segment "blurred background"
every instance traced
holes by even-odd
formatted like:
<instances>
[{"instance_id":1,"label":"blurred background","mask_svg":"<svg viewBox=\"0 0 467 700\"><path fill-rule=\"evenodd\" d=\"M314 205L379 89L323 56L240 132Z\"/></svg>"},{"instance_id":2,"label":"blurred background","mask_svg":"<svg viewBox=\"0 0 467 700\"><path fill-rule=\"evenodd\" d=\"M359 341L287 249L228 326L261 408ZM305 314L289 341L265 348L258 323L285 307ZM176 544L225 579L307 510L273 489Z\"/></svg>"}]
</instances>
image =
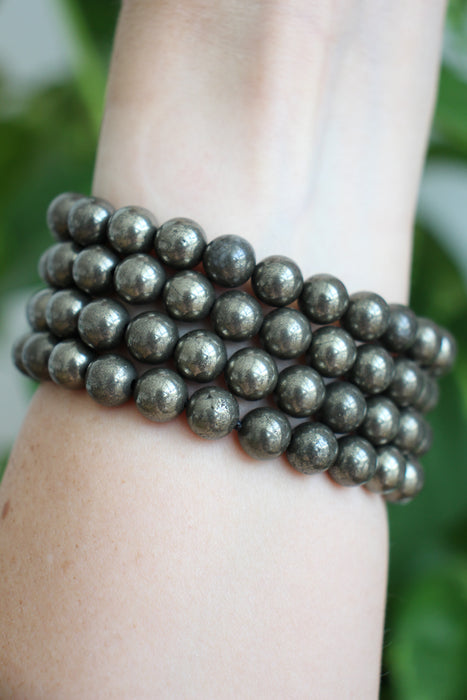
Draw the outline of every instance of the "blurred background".
<instances>
[{"instance_id":1,"label":"blurred background","mask_svg":"<svg viewBox=\"0 0 467 700\"><path fill-rule=\"evenodd\" d=\"M451 0L448 11L438 98L419 202L411 295L411 304L419 315L428 316L452 330L459 341L459 356L454 373L441 380L441 401L430 418L435 436L433 448L423 461L427 474L425 490L408 508L391 506L391 559L381 696L385 700L465 700L467 696L467 221L467 0ZM57 193L67 190L89 192L110 51L119 4L118 0L0 0L0 477L35 384L20 375L9 361L12 341L26 329L24 302L40 285L36 267L39 254L52 242L45 226L45 207Z\"/></svg>"}]
</instances>

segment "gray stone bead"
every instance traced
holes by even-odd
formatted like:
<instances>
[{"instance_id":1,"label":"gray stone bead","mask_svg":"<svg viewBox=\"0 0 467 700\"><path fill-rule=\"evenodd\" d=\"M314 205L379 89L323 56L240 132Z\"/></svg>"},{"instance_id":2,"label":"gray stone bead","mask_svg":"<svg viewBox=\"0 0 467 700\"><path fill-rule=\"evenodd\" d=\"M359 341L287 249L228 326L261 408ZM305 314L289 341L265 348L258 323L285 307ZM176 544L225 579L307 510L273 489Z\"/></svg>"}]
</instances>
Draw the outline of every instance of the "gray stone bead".
<instances>
[{"instance_id":1,"label":"gray stone bead","mask_svg":"<svg viewBox=\"0 0 467 700\"><path fill-rule=\"evenodd\" d=\"M309 350L307 354L307 360L322 376L329 377L338 377L344 375L352 366L355 361L357 351L355 342L348 332L341 328L334 326L329 326L320 328L314 332Z\"/></svg>"},{"instance_id":2,"label":"gray stone bead","mask_svg":"<svg viewBox=\"0 0 467 700\"><path fill-rule=\"evenodd\" d=\"M440 329L435 323L428 319L419 317L417 320L417 330L415 340L407 353L422 366L429 366L433 364L440 351L442 337Z\"/></svg>"},{"instance_id":3,"label":"gray stone bead","mask_svg":"<svg viewBox=\"0 0 467 700\"><path fill-rule=\"evenodd\" d=\"M378 345L366 344L362 344L357 349L357 353L355 362L350 370L349 377L364 393L373 394L377 394L382 392L388 387L392 380L394 372L394 360L387 350Z\"/></svg>"},{"instance_id":4,"label":"gray stone bead","mask_svg":"<svg viewBox=\"0 0 467 700\"><path fill-rule=\"evenodd\" d=\"M104 406L111 407L115 407L125 403L132 397L133 387L137 378L136 370L131 362L119 355L113 354L107 354L99 357L90 363L87 370L85 380L85 387L89 395L98 403Z\"/></svg>"},{"instance_id":5,"label":"gray stone bead","mask_svg":"<svg viewBox=\"0 0 467 700\"><path fill-rule=\"evenodd\" d=\"M47 270L47 276L49 283L53 286L63 288L71 286L73 283L72 271L74 262L80 251L80 250L72 241L57 243L49 249L46 260Z\"/></svg>"},{"instance_id":6,"label":"gray stone bead","mask_svg":"<svg viewBox=\"0 0 467 700\"><path fill-rule=\"evenodd\" d=\"M424 381L423 372L417 364L411 360L399 356L395 361L394 373L393 378L387 390L388 396L398 405L404 407L415 403L422 390Z\"/></svg>"},{"instance_id":7,"label":"gray stone bead","mask_svg":"<svg viewBox=\"0 0 467 700\"><path fill-rule=\"evenodd\" d=\"M129 320L128 312L120 303L111 299L104 298L90 302L81 311L78 321L78 329L81 339L88 345L96 350L100 350L116 348L122 341L124 336L126 326Z\"/></svg>"},{"instance_id":8,"label":"gray stone bead","mask_svg":"<svg viewBox=\"0 0 467 700\"><path fill-rule=\"evenodd\" d=\"M47 209L47 224L49 229L57 240L65 241L70 238L67 221L70 209L77 200L82 199L83 195L75 192L65 192L54 198Z\"/></svg>"},{"instance_id":9,"label":"gray stone bead","mask_svg":"<svg viewBox=\"0 0 467 700\"><path fill-rule=\"evenodd\" d=\"M433 362L430 367L430 371L436 376L441 376L450 371L455 361L457 353L457 345L455 339L451 333L445 329L440 329L441 335L441 342L440 349Z\"/></svg>"},{"instance_id":10,"label":"gray stone bead","mask_svg":"<svg viewBox=\"0 0 467 700\"><path fill-rule=\"evenodd\" d=\"M38 290L28 301L26 308L26 314L29 324L34 331L47 331L48 327L46 317L46 308L48 303L54 292L54 290L49 288Z\"/></svg>"},{"instance_id":11,"label":"gray stone bead","mask_svg":"<svg viewBox=\"0 0 467 700\"><path fill-rule=\"evenodd\" d=\"M105 240L109 218L114 211L114 207L107 201L98 197L82 197L71 206L68 216L67 223L71 238L77 243L82 246L87 246L99 243Z\"/></svg>"},{"instance_id":12,"label":"gray stone bead","mask_svg":"<svg viewBox=\"0 0 467 700\"><path fill-rule=\"evenodd\" d=\"M365 417L358 431L374 445L383 445L392 441L395 437L397 433L399 425L399 410L392 400L384 396L373 396L366 399L367 409Z\"/></svg>"},{"instance_id":13,"label":"gray stone bead","mask_svg":"<svg viewBox=\"0 0 467 700\"><path fill-rule=\"evenodd\" d=\"M433 410L437 405L439 398L439 387L437 381L426 372L422 371L421 376L421 391L412 403L413 407L423 413L427 413Z\"/></svg>"},{"instance_id":14,"label":"gray stone bead","mask_svg":"<svg viewBox=\"0 0 467 700\"><path fill-rule=\"evenodd\" d=\"M251 281L254 292L259 299L266 304L278 307L287 306L297 299L301 292L303 287L303 276L298 266L290 259L284 256L275 255L268 257L256 265L253 272Z\"/></svg>"},{"instance_id":15,"label":"gray stone bead","mask_svg":"<svg viewBox=\"0 0 467 700\"><path fill-rule=\"evenodd\" d=\"M276 409L265 407L258 407L247 413L242 420L238 434L240 443L244 451L253 458L260 460L267 460L276 458L285 452L291 438L291 430L290 425L285 415Z\"/></svg>"},{"instance_id":16,"label":"gray stone bead","mask_svg":"<svg viewBox=\"0 0 467 700\"><path fill-rule=\"evenodd\" d=\"M125 342L131 355L142 362L155 363L163 362L171 357L179 337L177 325L171 318L164 314L155 311L141 313L130 321L125 331Z\"/></svg>"},{"instance_id":17,"label":"gray stone bead","mask_svg":"<svg viewBox=\"0 0 467 700\"><path fill-rule=\"evenodd\" d=\"M126 255L137 253L144 253L150 251L153 245L153 240L156 229L154 218L150 211L142 207L136 206L125 206L115 211L110 218L107 229L107 238L112 248L119 253Z\"/></svg>"},{"instance_id":18,"label":"gray stone bead","mask_svg":"<svg viewBox=\"0 0 467 700\"><path fill-rule=\"evenodd\" d=\"M52 248L52 247L45 250L41 255L38 262L37 269L38 274L41 279L49 285L53 286L53 282L49 275L47 263L48 263L48 257Z\"/></svg>"},{"instance_id":19,"label":"gray stone bead","mask_svg":"<svg viewBox=\"0 0 467 700\"><path fill-rule=\"evenodd\" d=\"M335 462L338 452L338 445L337 440L333 432L326 426L318 422L309 422L300 424L292 431L292 435L290 443L286 453L287 461L297 470L305 474L312 474L326 470Z\"/></svg>"},{"instance_id":20,"label":"gray stone bead","mask_svg":"<svg viewBox=\"0 0 467 700\"><path fill-rule=\"evenodd\" d=\"M81 389L85 387L85 377L88 366L94 358L94 354L91 349L78 340L74 339L68 339L56 344L51 353L48 362L48 368L51 379L56 383L67 388L74 389Z\"/></svg>"},{"instance_id":21,"label":"gray stone bead","mask_svg":"<svg viewBox=\"0 0 467 700\"><path fill-rule=\"evenodd\" d=\"M185 218L175 218L166 222L157 230L154 242L157 255L165 264L177 269L185 269L195 267L201 260L207 244L207 241L205 233L201 226L191 219Z\"/></svg>"},{"instance_id":22,"label":"gray stone bead","mask_svg":"<svg viewBox=\"0 0 467 700\"><path fill-rule=\"evenodd\" d=\"M349 296L346 288L342 282L337 278L327 274L317 274L307 279L304 283L303 289L299 299L299 306L303 313L313 322L320 324L332 323L342 318L348 307L349 301Z\"/></svg>"},{"instance_id":23,"label":"gray stone bead","mask_svg":"<svg viewBox=\"0 0 467 700\"><path fill-rule=\"evenodd\" d=\"M263 321L263 315L261 307L258 301L251 295L241 290L229 290L220 295L215 301L211 311L211 319L214 329L219 336L226 340L240 341L251 338L259 332Z\"/></svg>"},{"instance_id":24,"label":"gray stone bead","mask_svg":"<svg viewBox=\"0 0 467 700\"><path fill-rule=\"evenodd\" d=\"M23 349L25 344L29 339L35 335L35 333L28 332L21 335L14 343L12 347L12 359L17 369L25 375L29 377L29 373L23 363L22 356Z\"/></svg>"},{"instance_id":25,"label":"gray stone bead","mask_svg":"<svg viewBox=\"0 0 467 700\"><path fill-rule=\"evenodd\" d=\"M89 297L75 288L58 290L50 298L47 305L45 314L48 327L53 334L60 338L64 338L76 336L78 327L78 318L85 305L90 301Z\"/></svg>"},{"instance_id":26,"label":"gray stone bead","mask_svg":"<svg viewBox=\"0 0 467 700\"><path fill-rule=\"evenodd\" d=\"M348 308L343 318L343 323L346 329L351 333L353 337L360 340L369 341L377 339L385 333L388 327L390 311L388 305L382 297L377 294L370 292L360 292L351 295Z\"/></svg>"},{"instance_id":27,"label":"gray stone bead","mask_svg":"<svg viewBox=\"0 0 467 700\"><path fill-rule=\"evenodd\" d=\"M408 408L401 411L400 415L398 431L394 439L394 443L402 452L411 452L417 455L425 437L426 431L426 420L416 410Z\"/></svg>"},{"instance_id":28,"label":"gray stone bead","mask_svg":"<svg viewBox=\"0 0 467 700\"><path fill-rule=\"evenodd\" d=\"M46 332L39 332L31 335L24 343L22 348L21 361L22 365L29 376L38 381L49 380L48 362L49 358L57 340L50 334Z\"/></svg>"},{"instance_id":29,"label":"gray stone bead","mask_svg":"<svg viewBox=\"0 0 467 700\"><path fill-rule=\"evenodd\" d=\"M255 266L255 253L249 242L237 235L224 235L215 239L208 244L203 255L203 263L206 274L213 282L224 287L233 287L242 285L250 278Z\"/></svg>"},{"instance_id":30,"label":"gray stone bead","mask_svg":"<svg viewBox=\"0 0 467 700\"><path fill-rule=\"evenodd\" d=\"M279 308L271 312L265 316L260 332L260 339L264 348L273 355L285 359L289 359L298 357L306 352L311 342L312 337L311 326L307 318L300 312L292 308Z\"/></svg>"},{"instance_id":31,"label":"gray stone bead","mask_svg":"<svg viewBox=\"0 0 467 700\"><path fill-rule=\"evenodd\" d=\"M214 386L198 389L189 399L186 410L188 424L192 431L199 436L206 439L217 439L228 435L237 425L239 418L239 411L238 402L232 394L224 389Z\"/></svg>"},{"instance_id":32,"label":"gray stone bead","mask_svg":"<svg viewBox=\"0 0 467 700\"><path fill-rule=\"evenodd\" d=\"M400 487L404 476L405 468L405 459L399 450L394 445L387 445L377 449L376 470L373 477L365 484L365 488L374 493L382 494L386 494Z\"/></svg>"},{"instance_id":33,"label":"gray stone bead","mask_svg":"<svg viewBox=\"0 0 467 700\"><path fill-rule=\"evenodd\" d=\"M114 270L119 260L116 254L104 246L100 245L96 245L83 249L77 256L73 264L72 274L75 284L82 290L93 295L98 295L112 290Z\"/></svg>"},{"instance_id":34,"label":"gray stone bead","mask_svg":"<svg viewBox=\"0 0 467 700\"><path fill-rule=\"evenodd\" d=\"M330 383L326 387L325 398L321 408L321 420L337 433L345 433L354 431L364 420L366 412L366 402L364 397L360 390L354 385L348 382L340 381Z\"/></svg>"},{"instance_id":35,"label":"gray stone bead","mask_svg":"<svg viewBox=\"0 0 467 700\"><path fill-rule=\"evenodd\" d=\"M152 421L161 423L169 421L177 417L184 409L188 396L186 384L178 374L170 369L157 368L148 371L141 376L136 385L134 393L137 408L145 417Z\"/></svg>"},{"instance_id":36,"label":"gray stone bead","mask_svg":"<svg viewBox=\"0 0 467 700\"><path fill-rule=\"evenodd\" d=\"M335 482L344 486L357 486L365 483L371 479L374 475L376 470L376 452L373 446L365 439L355 435L351 435L339 439L338 444L338 455L336 461L329 469L329 473Z\"/></svg>"},{"instance_id":37,"label":"gray stone bead","mask_svg":"<svg viewBox=\"0 0 467 700\"><path fill-rule=\"evenodd\" d=\"M198 272L190 270L184 270L169 278L165 284L163 291L163 298L167 312L169 315L178 320L187 321L193 321L203 319L207 317L211 309L215 299L214 289L209 281L205 276Z\"/></svg>"},{"instance_id":38,"label":"gray stone bead","mask_svg":"<svg viewBox=\"0 0 467 700\"><path fill-rule=\"evenodd\" d=\"M166 280L166 275L164 269L160 263L151 256L144 254L133 254L121 261L116 267L114 273L114 286L119 296L127 302L133 304L142 304L151 302L157 299L161 291Z\"/></svg>"},{"instance_id":39,"label":"gray stone bead","mask_svg":"<svg viewBox=\"0 0 467 700\"><path fill-rule=\"evenodd\" d=\"M277 367L272 357L266 351L256 348L243 348L232 355L228 361L225 370L225 379L229 389L235 394L247 400L257 400L270 394L275 388L278 377Z\"/></svg>"},{"instance_id":40,"label":"gray stone bead","mask_svg":"<svg viewBox=\"0 0 467 700\"><path fill-rule=\"evenodd\" d=\"M385 495L385 500L392 503L405 504L410 502L423 488L425 478L423 469L419 461L413 455L405 455L406 466L401 485L393 491Z\"/></svg>"},{"instance_id":41,"label":"gray stone bead","mask_svg":"<svg viewBox=\"0 0 467 700\"><path fill-rule=\"evenodd\" d=\"M280 372L275 391L276 402L280 409L291 416L298 417L303 417L310 416L318 410L324 401L325 393L325 386L320 375L312 368L300 365L293 365L286 368Z\"/></svg>"},{"instance_id":42,"label":"gray stone bead","mask_svg":"<svg viewBox=\"0 0 467 700\"><path fill-rule=\"evenodd\" d=\"M182 377L198 382L208 382L218 376L223 370L227 360L226 350L223 341L215 334L207 330L199 329L191 331L179 339L174 352L174 359L177 370Z\"/></svg>"},{"instance_id":43,"label":"gray stone bead","mask_svg":"<svg viewBox=\"0 0 467 700\"><path fill-rule=\"evenodd\" d=\"M414 343L417 330L417 319L415 314L409 307L399 304L391 304L389 307L389 321L387 329L383 335L382 340L388 349L395 352L405 352Z\"/></svg>"}]
</instances>

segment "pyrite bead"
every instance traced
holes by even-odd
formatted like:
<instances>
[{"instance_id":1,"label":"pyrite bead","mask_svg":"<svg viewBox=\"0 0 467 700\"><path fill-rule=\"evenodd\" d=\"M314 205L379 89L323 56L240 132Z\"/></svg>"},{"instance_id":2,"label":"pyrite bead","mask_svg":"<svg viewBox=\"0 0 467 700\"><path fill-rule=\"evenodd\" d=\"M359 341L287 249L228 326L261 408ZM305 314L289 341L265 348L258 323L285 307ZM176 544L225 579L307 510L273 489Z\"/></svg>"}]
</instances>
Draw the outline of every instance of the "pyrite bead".
<instances>
[{"instance_id":1,"label":"pyrite bead","mask_svg":"<svg viewBox=\"0 0 467 700\"><path fill-rule=\"evenodd\" d=\"M110 291L113 286L113 280L114 270L119 260L115 253L114 253L104 246L96 245L84 249L79 253L74 261L72 271L73 279L76 285L82 290L90 294L95 295Z\"/></svg>"},{"instance_id":2,"label":"pyrite bead","mask_svg":"<svg viewBox=\"0 0 467 700\"><path fill-rule=\"evenodd\" d=\"M413 311L405 305L395 304L389 305L389 321L388 326L382 338L383 342L389 350L396 352L404 352L414 343L417 330L417 318Z\"/></svg>"},{"instance_id":3,"label":"pyrite bead","mask_svg":"<svg viewBox=\"0 0 467 700\"><path fill-rule=\"evenodd\" d=\"M403 504L409 503L422 490L424 483L424 474L422 466L414 456L410 455L405 455L405 470L401 485L393 491L384 496L388 502Z\"/></svg>"},{"instance_id":4,"label":"pyrite bead","mask_svg":"<svg viewBox=\"0 0 467 700\"><path fill-rule=\"evenodd\" d=\"M207 330L199 329L191 331L180 338L175 348L174 357L176 368L180 375L187 379L199 382L208 382L218 376L224 368L227 358L224 342L215 334Z\"/></svg>"},{"instance_id":5,"label":"pyrite bead","mask_svg":"<svg viewBox=\"0 0 467 700\"><path fill-rule=\"evenodd\" d=\"M252 287L257 297L266 304L279 307L286 306L295 301L301 292L303 287L303 279L302 274L298 266L290 259L284 256L275 255L266 258L254 267L252 278Z\"/></svg>"},{"instance_id":6,"label":"pyrite bead","mask_svg":"<svg viewBox=\"0 0 467 700\"><path fill-rule=\"evenodd\" d=\"M24 374L29 377L29 373L23 364L22 355L23 348L25 344L35 333L28 332L21 335L14 343L12 349L12 357L14 364L18 370Z\"/></svg>"},{"instance_id":7,"label":"pyrite bead","mask_svg":"<svg viewBox=\"0 0 467 700\"><path fill-rule=\"evenodd\" d=\"M46 318L46 308L49 301L55 290L48 288L37 291L28 301L26 309L26 314L29 324L34 331L48 331L48 326Z\"/></svg>"},{"instance_id":8,"label":"pyrite bead","mask_svg":"<svg viewBox=\"0 0 467 700\"><path fill-rule=\"evenodd\" d=\"M263 316L261 307L258 301L251 295L241 290L229 290L220 295L214 303L211 313L211 319L214 329L219 336L226 340L231 340L236 341L248 339L256 335L260 330L263 320Z\"/></svg>"},{"instance_id":9,"label":"pyrite bead","mask_svg":"<svg viewBox=\"0 0 467 700\"><path fill-rule=\"evenodd\" d=\"M412 403L414 408L423 413L427 413L433 410L437 405L439 398L439 388L437 380L424 371L421 376L421 391Z\"/></svg>"},{"instance_id":10,"label":"pyrite bead","mask_svg":"<svg viewBox=\"0 0 467 700\"><path fill-rule=\"evenodd\" d=\"M286 368L280 372L275 391L277 404L281 410L291 416L298 417L303 417L310 416L318 410L324 401L325 393L325 386L321 377L314 369L300 365L295 365Z\"/></svg>"},{"instance_id":11,"label":"pyrite bead","mask_svg":"<svg viewBox=\"0 0 467 700\"><path fill-rule=\"evenodd\" d=\"M199 436L206 439L217 439L226 436L234 429L238 422L239 416L238 402L232 394L224 389L214 386L208 386L198 390L189 398L186 410L187 420L192 431Z\"/></svg>"},{"instance_id":12,"label":"pyrite bead","mask_svg":"<svg viewBox=\"0 0 467 700\"><path fill-rule=\"evenodd\" d=\"M67 339L56 344L51 353L48 362L48 368L51 379L56 383L71 389L80 389L85 387L85 377L88 366L94 358L94 354L91 349L78 340L74 339Z\"/></svg>"},{"instance_id":13,"label":"pyrite bead","mask_svg":"<svg viewBox=\"0 0 467 700\"><path fill-rule=\"evenodd\" d=\"M361 437L354 435L341 437L338 442L338 453L336 461L329 469L329 473L335 482L344 486L357 486L365 483L373 477L376 470L376 452L374 448L368 441Z\"/></svg>"},{"instance_id":14,"label":"pyrite bead","mask_svg":"<svg viewBox=\"0 0 467 700\"><path fill-rule=\"evenodd\" d=\"M416 363L411 360L402 357L398 357L395 361L394 373L393 378L387 390L388 396L398 405L404 407L415 403L423 388L424 380L423 372Z\"/></svg>"},{"instance_id":15,"label":"pyrite bead","mask_svg":"<svg viewBox=\"0 0 467 700\"><path fill-rule=\"evenodd\" d=\"M141 376L136 385L134 395L137 408L146 418L155 422L166 422L175 418L183 411L188 397L186 384L178 374L170 369L158 368L147 371Z\"/></svg>"},{"instance_id":16,"label":"pyrite bead","mask_svg":"<svg viewBox=\"0 0 467 700\"><path fill-rule=\"evenodd\" d=\"M405 460L400 451L394 445L387 445L377 449L376 470L373 477L364 486L372 492L380 494L386 494L400 487L404 476L405 466Z\"/></svg>"},{"instance_id":17,"label":"pyrite bead","mask_svg":"<svg viewBox=\"0 0 467 700\"><path fill-rule=\"evenodd\" d=\"M235 235L224 235L215 239L208 244L203 255L203 263L206 274L213 282L224 287L234 287L242 285L250 278L255 266L255 255L252 246L242 237Z\"/></svg>"},{"instance_id":18,"label":"pyrite bead","mask_svg":"<svg viewBox=\"0 0 467 700\"><path fill-rule=\"evenodd\" d=\"M335 462L338 452L338 445L337 440L333 432L326 426L317 422L301 423L292 431L292 435L290 443L286 453L287 459L292 466L299 471L305 474L311 474L323 471L329 468Z\"/></svg>"},{"instance_id":19,"label":"pyrite bead","mask_svg":"<svg viewBox=\"0 0 467 700\"><path fill-rule=\"evenodd\" d=\"M345 433L354 431L364 420L366 411L366 402L364 397L360 390L354 385L348 382L340 381L330 383L326 387L325 398L321 408L321 420L337 433Z\"/></svg>"},{"instance_id":20,"label":"pyrite bead","mask_svg":"<svg viewBox=\"0 0 467 700\"><path fill-rule=\"evenodd\" d=\"M121 261L116 267L114 273L114 283L115 289L121 298L127 302L133 304L140 304L152 302L157 299L162 289L166 279L166 275L164 269L160 263L149 255L143 254L133 254Z\"/></svg>"},{"instance_id":21,"label":"pyrite bead","mask_svg":"<svg viewBox=\"0 0 467 700\"><path fill-rule=\"evenodd\" d=\"M154 242L157 255L165 264L177 269L185 269L195 267L201 260L207 244L206 236L204 230L193 220L186 218L175 218L166 222L157 230Z\"/></svg>"},{"instance_id":22,"label":"pyrite bead","mask_svg":"<svg viewBox=\"0 0 467 700\"><path fill-rule=\"evenodd\" d=\"M388 305L380 295L370 292L360 292L351 295L348 308L343 318L343 323L346 329L351 333L353 337L360 340L369 341L377 339L385 333L388 327L390 313Z\"/></svg>"},{"instance_id":23,"label":"pyrite bead","mask_svg":"<svg viewBox=\"0 0 467 700\"><path fill-rule=\"evenodd\" d=\"M70 238L67 221L70 209L77 200L82 199L82 194L71 192L66 192L54 198L47 209L47 224L49 229L57 240L65 241Z\"/></svg>"},{"instance_id":24,"label":"pyrite bead","mask_svg":"<svg viewBox=\"0 0 467 700\"><path fill-rule=\"evenodd\" d=\"M48 264L48 257L50 252L52 248L47 248L41 255L38 262L37 271L40 278L45 282L51 286L53 286L52 280L49 276L47 262Z\"/></svg>"},{"instance_id":25,"label":"pyrite bead","mask_svg":"<svg viewBox=\"0 0 467 700\"><path fill-rule=\"evenodd\" d=\"M338 377L344 375L352 366L355 360L357 351L355 342L348 332L341 328L333 326L329 326L320 328L314 332L309 350L307 354L307 360L311 365L315 369L323 376L328 377Z\"/></svg>"},{"instance_id":26,"label":"pyrite bead","mask_svg":"<svg viewBox=\"0 0 467 700\"><path fill-rule=\"evenodd\" d=\"M253 458L261 460L275 459L284 453L291 439L291 430L290 425L285 415L276 409L265 407L260 407L252 410L244 416L238 434L240 443L244 451Z\"/></svg>"},{"instance_id":27,"label":"pyrite bead","mask_svg":"<svg viewBox=\"0 0 467 700\"><path fill-rule=\"evenodd\" d=\"M433 431L429 423L426 420L424 426L424 431L421 443L420 443L417 451L417 455L423 455L427 453L431 448L433 440Z\"/></svg>"},{"instance_id":28,"label":"pyrite bead","mask_svg":"<svg viewBox=\"0 0 467 700\"><path fill-rule=\"evenodd\" d=\"M392 379L394 372L394 361L390 354L382 347L378 345L364 344L358 347L355 361L350 372L350 378L364 393L373 394L378 394L385 390L389 385Z\"/></svg>"},{"instance_id":29,"label":"pyrite bead","mask_svg":"<svg viewBox=\"0 0 467 700\"><path fill-rule=\"evenodd\" d=\"M163 362L171 357L178 339L178 328L174 321L164 314L155 311L142 313L131 320L126 328L125 339L127 347L132 356L143 362L152 363Z\"/></svg>"},{"instance_id":30,"label":"pyrite bead","mask_svg":"<svg viewBox=\"0 0 467 700\"><path fill-rule=\"evenodd\" d=\"M358 431L374 445L382 445L391 442L395 437L397 433L399 425L399 411L396 405L388 398L384 396L373 396L366 399L367 409L365 417Z\"/></svg>"},{"instance_id":31,"label":"pyrite bead","mask_svg":"<svg viewBox=\"0 0 467 700\"><path fill-rule=\"evenodd\" d=\"M114 207L110 203L103 199L98 197L82 197L75 202L70 208L67 221L71 238L77 243L82 246L87 246L99 243L105 240L107 229L107 224L111 215L114 211Z\"/></svg>"},{"instance_id":32,"label":"pyrite bead","mask_svg":"<svg viewBox=\"0 0 467 700\"><path fill-rule=\"evenodd\" d=\"M163 291L163 298L167 312L172 317L178 320L185 321L193 321L207 318L215 299L214 289L208 279L200 273L190 270L184 270L176 274L166 281Z\"/></svg>"},{"instance_id":33,"label":"pyrite bead","mask_svg":"<svg viewBox=\"0 0 467 700\"><path fill-rule=\"evenodd\" d=\"M440 330L438 326L430 320L425 318L417 318L417 330L415 340L408 352L420 365L427 366L432 365L440 351L442 338Z\"/></svg>"},{"instance_id":34,"label":"pyrite bead","mask_svg":"<svg viewBox=\"0 0 467 700\"><path fill-rule=\"evenodd\" d=\"M450 371L455 361L457 353L457 347L455 339L450 332L445 329L441 329L441 343L439 351L430 367L430 371L436 376L441 376Z\"/></svg>"},{"instance_id":35,"label":"pyrite bead","mask_svg":"<svg viewBox=\"0 0 467 700\"><path fill-rule=\"evenodd\" d=\"M305 353L311 343L312 335L310 323L306 317L298 311L292 308L280 308L274 310L265 316L260 332L260 338L264 348L273 355L285 359L295 358Z\"/></svg>"},{"instance_id":36,"label":"pyrite bead","mask_svg":"<svg viewBox=\"0 0 467 700\"><path fill-rule=\"evenodd\" d=\"M49 357L57 340L52 335L46 332L38 332L31 335L24 343L22 348L21 361L22 365L29 376L38 381L49 380L48 363Z\"/></svg>"},{"instance_id":37,"label":"pyrite bead","mask_svg":"<svg viewBox=\"0 0 467 700\"><path fill-rule=\"evenodd\" d=\"M243 348L234 353L227 362L225 370L225 380L230 390L235 394L247 400L257 400L266 396L274 390L278 377L277 367L272 357L263 350L256 348Z\"/></svg>"},{"instance_id":38,"label":"pyrite bead","mask_svg":"<svg viewBox=\"0 0 467 700\"><path fill-rule=\"evenodd\" d=\"M115 407L123 404L131 398L133 386L137 377L136 371L131 362L119 355L111 354L98 357L90 363L87 370L85 380L85 386L88 393L96 402L104 406L111 407Z\"/></svg>"},{"instance_id":39,"label":"pyrite bead","mask_svg":"<svg viewBox=\"0 0 467 700\"><path fill-rule=\"evenodd\" d=\"M299 299L299 306L302 312L313 322L320 324L332 323L342 318L348 307L349 301L349 296L346 288L342 282L337 278L327 274L317 274L307 279L304 283L302 292Z\"/></svg>"},{"instance_id":40,"label":"pyrite bead","mask_svg":"<svg viewBox=\"0 0 467 700\"><path fill-rule=\"evenodd\" d=\"M420 447L422 446L426 433L426 422L422 416L414 409L409 408L401 411L400 415L398 431L394 439L394 443L402 452L411 452L415 454L419 454Z\"/></svg>"},{"instance_id":41,"label":"pyrite bead","mask_svg":"<svg viewBox=\"0 0 467 700\"><path fill-rule=\"evenodd\" d=\"M72 241L57 243L49 249L46 260L47 268L47 276L49 283L53 286L63 288L71 286L73 281L72 270L74 262L80 250Z\"/></svg>"},{"instance_id":42,"label":"pyrite bead","mask_svg":"<svg viewBox=\"0 0 467 700\"><path fill-rule=\"evenodd\" d=\"M125 329L129 319L128 313L124 307L118 302L111 299L102 298L98 300L92 301L83 308L79 316L78 323L78 329L81 339L88 345L96 350L100 350L116 348L123 340Z\"/></svg>"},{"instance_id":43,"label":"pyrite bead","mask_svg":"<svg viewBox=\"0 0 467 700\"><path fill-rule=\"evenodd\" d=\"M60 338L72 337L77 334L78 322L78 318L83 308L90 301L89 297L75 288L58 290L50 298L47 305L45 313L48 327L53 334Z\"/></svg>"},{"instance_id":44,"label":"pyrite bead","mask_svg":"<svg viewBox=\"0 0 467 700\"><path fill-rule=\"evenodd\" d=\"M154 234L156 229L154 220L152 215L147 209L137 206L125 206L115 211L110 218L108 223L107 238L112 248L119 253L126 255L148 252L152 247Z\"/></svg>"}]
</instances>

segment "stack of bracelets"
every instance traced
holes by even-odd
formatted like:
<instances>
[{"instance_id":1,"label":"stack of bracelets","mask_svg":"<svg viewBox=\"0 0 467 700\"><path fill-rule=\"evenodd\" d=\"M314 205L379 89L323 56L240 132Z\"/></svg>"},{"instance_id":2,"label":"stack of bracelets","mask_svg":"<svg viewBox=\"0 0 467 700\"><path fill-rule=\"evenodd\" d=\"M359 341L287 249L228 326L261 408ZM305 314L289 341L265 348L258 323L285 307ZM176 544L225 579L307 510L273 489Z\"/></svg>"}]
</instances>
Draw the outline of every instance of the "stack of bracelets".
<instances>
[{"instance_id":1,"label":"stack of bracelets","mask_svg":"<svg viewBox=\"0 0 467 700\"><path fill-rule=\"evenodd\" d=\"M452 334L400 304L388 305L378 293L362 292L350 295L341 281L329 274L317 274L304 281L298 266L286 256L272 255L257 264L252 246L238 235L223 235L208 243L203 229L191 219L175 218L157 227L150 212L141 207L131 206L116 209L103 199L65 192L51 201L46 222L58 242L44 252L39 263L39 275L49 286L36 293L27 304L27 318L33 331L17 341L13 351L15 365L28 376L39 381L50 379L69 389L85 388L93 399L104 406L119 406L133 397L138 410L151 421L167 422L185 411L192 432L206 439L222 438L235 429L244 452L257 459L272 459L284 454L291 466L305 475L327 470L338 485L362 485L392 502L407 503L423 488L424 474L418 458L430 448L433 433L423 415L434 408L439 397L436 377L451 369L456 351ZM239 398L249 402L267 399L241 417ZM193 382L205 385L193 392Z\"/></svg>"}]
</instances>

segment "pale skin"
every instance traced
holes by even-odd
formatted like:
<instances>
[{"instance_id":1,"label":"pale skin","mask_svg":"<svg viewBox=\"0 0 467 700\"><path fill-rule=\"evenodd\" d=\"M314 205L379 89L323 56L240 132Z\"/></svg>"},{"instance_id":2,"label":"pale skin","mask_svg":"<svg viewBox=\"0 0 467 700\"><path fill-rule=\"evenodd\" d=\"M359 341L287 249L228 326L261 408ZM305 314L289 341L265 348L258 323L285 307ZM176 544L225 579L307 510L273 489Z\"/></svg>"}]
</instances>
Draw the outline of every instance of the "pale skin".
<instances>
[{"instance_id":1,"label":"pale skin","mask_svg":"<svg viewBox=\"0 0 467 700\"><path fill-rule=\"evenodd\" d=\"M243 454L233 436L212 444L194 437L182 419L161 427L144 420L130 403L116 410L99 407L83 392L70 392L47 383L36 392L0 488L0 697L18 699L229 698L377 698L379 685L388 556L386 509L382 499L362 489L337 487L326 475L306 477L293 471L283 459L259 463ZM236 232L253 242L258 258L281 252L299 261L305 276L326 270L342 278L351 292L370 288L392 301L407 302L414 209L436 87L444 2L364 1L222 2L129 0L123 4L114 50L93 190L118 206L135 203L154 211L161 222L174 216L189 216L202 223L209 237Z\"/></svg>"}]
</instances>

